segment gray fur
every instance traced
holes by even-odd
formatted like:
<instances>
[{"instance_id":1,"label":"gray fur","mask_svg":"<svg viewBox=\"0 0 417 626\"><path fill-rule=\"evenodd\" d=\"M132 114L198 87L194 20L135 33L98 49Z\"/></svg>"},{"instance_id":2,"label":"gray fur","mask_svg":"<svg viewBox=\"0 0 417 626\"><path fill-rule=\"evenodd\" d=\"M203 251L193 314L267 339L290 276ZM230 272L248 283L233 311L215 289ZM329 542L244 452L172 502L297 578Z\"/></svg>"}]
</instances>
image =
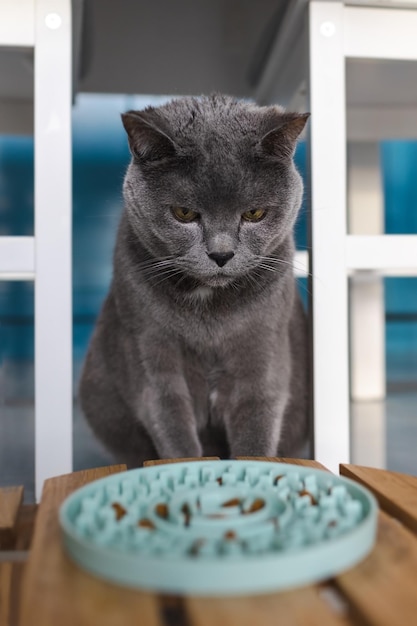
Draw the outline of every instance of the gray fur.
<instances>
[{"instance_id":1,"label":"gray fur","mask_svg":"<svg viewBox=\"0 0 417 626\"><path fill-rule=\"evenodd\" d=\"M302 198L302 181L292 161L295 144L308 116L283 112L280 107L261 107L218 95L209 97L177 99L161 107L122 115L133 157L124 180L125 207L120 224L114 256L114 277L89 347L80 387L82 409L97 436L117 458L133 468L148 458L191 457L216 454L222 457L292 455L298 453L307 436L307 369L305 315L295 286L292 265L294 251L293 228ZM172 215L172 206L191 208L201 215L195 222L181 223ZM259 208L268 210L264 220L254 223L242 221L242 212ZM232 252L235 256L220 268L207 253Z\"/></svg>"}]
</instances>

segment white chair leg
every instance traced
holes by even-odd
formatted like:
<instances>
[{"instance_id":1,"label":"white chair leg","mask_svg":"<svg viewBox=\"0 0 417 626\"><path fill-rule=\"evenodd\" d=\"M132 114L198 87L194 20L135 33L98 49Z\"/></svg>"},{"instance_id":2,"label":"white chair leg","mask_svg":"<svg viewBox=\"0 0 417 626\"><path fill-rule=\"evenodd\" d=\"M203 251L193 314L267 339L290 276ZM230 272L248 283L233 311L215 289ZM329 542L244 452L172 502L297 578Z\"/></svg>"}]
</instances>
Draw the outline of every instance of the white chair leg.
<instances>
[{"instance_id":1,"label":"white chair leg","mask_svg":"<svg viewBox=\"0 0 417 626\"><path fill-rule=\"evenodd\" d=\"M351 396L354 401L378 400L385 398L385 320L384 287L382 279L368 272L354 276L351 281L350 292ZM348 204L349 230L352 235L377 235L384 233L383 214L383 197L378 143L372 142L362 143L357 142L349 144L348 155Z\"/></svg>"},{"instance_id":2,"label":"white chair leg","mask_svg":"<svg viewBox=\"0 0 417 626\"><path fill-rule=\"evenodd\" d=\"M384 469L386 465L386 407L384 401L368 401L366 402L355 402L352 406L352 463L362 465Z\"/></svg>"},{"instance_id":3,"label":"white chair leg","mask_svg":"<svg viewBox=\"0 0 417 626\"><path fill-rule=\"evenodd\" d=\"M71 126L72 79L71 72L71 0L36 0L35 7L35 234L35 458L36 494L39 500L44 480L51 476L70 472L72 468L72 292L71 243L72 239Z\"/></svg>"},{"instance_id":4,"label":"white chair leg","mask_svg":"<svg viewBox=\"0 0 417 626\"><path fill-rule=\"evenodd\" d=\"M339 463L350 461L349 398L348 345L348 307L345 253L346 221L346 140L345 117L345 63L343 47L343 4L339 2L312 2L309 7L310 67L311 155L312 213L311 217L312 241L312 282L314 401L314 445L315 457L332 471L338 472Z\"/></svg>"},{"instance_id":5,"label":"white chair leg","mask_svg":"<svg viewBox=\"0 0 417 626\"><path fill-rule=\"evenodd\" d=\"M369 273L365 273L352 279L350 286L350 318L351 340L351 397L353 401L362 401L382 400L385 396L385 325L384 302L384 289L383 280L375 277Z\"/></svg>"}]
</instances>

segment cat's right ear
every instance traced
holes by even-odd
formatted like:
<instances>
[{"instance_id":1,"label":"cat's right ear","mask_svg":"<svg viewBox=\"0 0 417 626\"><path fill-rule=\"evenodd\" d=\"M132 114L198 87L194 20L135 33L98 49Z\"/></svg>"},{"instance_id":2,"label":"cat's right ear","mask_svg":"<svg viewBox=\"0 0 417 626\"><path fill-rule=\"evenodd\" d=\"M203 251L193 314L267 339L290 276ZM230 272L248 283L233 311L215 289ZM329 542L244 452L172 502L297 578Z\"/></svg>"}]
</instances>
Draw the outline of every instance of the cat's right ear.
<instances>
[{"instance_id":1,"label":"cat's right ear","mask_svg":"<svg viewBox=\"0 0 417 626\"><path fill-rule=\"evenodd\" d=\"M145 112L130 111L121 115L124 127L128 135L129 147L133 158L140 163L161 161L175 157L177 153L176 147L173 141L164 131L145 119Z\"/></svg>"},{"instance_id":2,"label":"cat's right ear","mask_svg":"<svg viewBox=\"0 0 417 626\"><path fill-rule=\"evenodd\" d=\"M297 141L311 113L279 113L276 119L275 127L262 138L260 144L263 154L285 161L292 158L294 154Z\"/></svg>"}]
</instances>

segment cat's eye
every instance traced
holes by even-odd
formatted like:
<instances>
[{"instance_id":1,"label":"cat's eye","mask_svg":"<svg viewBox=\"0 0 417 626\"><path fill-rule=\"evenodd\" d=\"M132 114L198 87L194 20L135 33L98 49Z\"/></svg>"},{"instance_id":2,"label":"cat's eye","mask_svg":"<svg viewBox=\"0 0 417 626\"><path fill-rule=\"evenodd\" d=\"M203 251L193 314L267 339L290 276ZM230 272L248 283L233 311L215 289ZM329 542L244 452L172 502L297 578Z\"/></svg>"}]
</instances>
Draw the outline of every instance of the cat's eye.
<instances>
[{"instance_id":1,"label":"cat's eye","mask_svg":"<svg viewBox=\"0 0 417 626\"><path fill-rule=\"evenodd\" d=\"M183 207L172 207L172 211L174 215L179 221L184 222L191 222L197 219L199 215L196 211Z\"/></svg>"},{"instance_id":2,"label":"cat's eye","mask_svg":"<svg viewBox=\"0 0 417 626\"><path fill-rule=\"evenodd\" d=\"M246 221L253 222L257 222L261 220L265 217L266 213L266 211L262 209L254 209L245 212L242 214L242 218Z\"/></svg>"}]
</instances>

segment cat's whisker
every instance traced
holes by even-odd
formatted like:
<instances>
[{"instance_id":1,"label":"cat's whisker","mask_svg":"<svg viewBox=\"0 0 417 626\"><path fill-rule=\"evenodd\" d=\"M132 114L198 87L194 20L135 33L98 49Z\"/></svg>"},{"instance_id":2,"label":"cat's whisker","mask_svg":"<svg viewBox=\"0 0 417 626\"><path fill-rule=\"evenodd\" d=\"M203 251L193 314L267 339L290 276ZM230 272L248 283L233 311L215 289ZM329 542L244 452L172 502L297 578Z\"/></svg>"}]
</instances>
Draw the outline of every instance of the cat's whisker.
<instances>
[{"instance_id":1,"label":"cat's whisker","mask_svg":"<svg viewBox=\"0 0 417 626\"><path fill-rule=\"evenodd\" d=\"M256 281L254 277L251 273L249 273L245 275L245 277L250 286L252 286L256 287L257 285Z\"/></svg>"},{"instance_id":2,"label":"cat's whisker","mask_svg":"<svg viewBox=\"0 0 417 626\"><path fill-rule=\"evenodd\" d=\"M311 296L312 296L312 292L311 291L308 287L308 285L303 282L299 282L298 280L297 284L307 293Z\"/></svg>"},{"instance_id":3,"label":"cat's whisker","mask_svg":"<svg viewBox=\"0 0 417 626\"><path fill-rule=\"evenodd\" d=\"M155 266L161 263L166 263L171 262L176 258L172 255L168 255L168 256L149 259L146 260L140 263L136 266L138 269L145 268L149 266Z\"/></svg>"},{"instance_id":4,"label":"cat's whisker","mask_svg":"<svg viewBox=\"0 0 417 626\"><path fill-rule=\"evenodd\" d=\"M184 272L183 275L178 281L176 285L178 287L187 277L187 276Z\"/></svg>"},{"instance_id":5,"label":"cat's whisker","mask_svg":"<svg viewBox=\"0 0 417 626\"><path fill-rule=\"evenodd\" d=\"M295 260L291 261L287 261L282 259L278 259L273 257L266 257L258 256L257 259L264 260L271 264L282 265L292 265L294 268L304 272L305 266L301 263L300 263ZM305 277L313 277L317 278L317 275L307 271L305 273Z\"/></svg>"},{"instance_id":6,"label":"cat's whisker","mask_svg":"<svg viewBox=\"0 0 417 626\"><path fill-rule=\"evenodd\" d=\"M150 276L153 274L159 274L159 272L163 269L174 269L176 266L173 265L172 262L162 262L157 265L151 266L140 270L140 272L138 269L138 273L143 275L146 276Z\"/></svg>"},{"instance_id":7,"label":"cat's whisker","mask_svg":"<svg viewBox=\"0 0 417 626\"><path fill-rule=\"evenodd\" d=\"M149 278L160 275L166 271L170 271L174 270L178 268L172 264L163 265L158 267L151 267L140 270L136 268L133 274L140 277Z\"/></svg>"},{"instance_id":8,"label":"cat's whisker","mask_svg":"<svg viewBox=\"0 0 417 626\"><path fill-rule=\"evenodd\" d=\"M182 270L173 268L171 269L173 270L165 272L162 274L166 274L162 280L158 281L159 282L153 284L153 288L168 280L178 275L183 273Z\"/></svg>"},{"instance_id":9,"label":"cat's whisker","mask_svg":"<svg viewBox=\"0 0 417 626\"><path fill-rule=\"evenodd\" d=\"M160 260L152 260L151 262L147 262L141 263L130 269L130 274L134 276L142 276L146 278L159 273L161 269L172 267L174 267L173 262L169 259L164 259Z\"/></svg>"},{"instance_id":10,"label":"cat's whisker","mask_svg":"<svg viewBox=\"0 0 417 626\"><path fill-rule=\"evenodd\" d=\"M168 274L172 274L174 272L178 272L182 271L175 267L171 267L167 268L163 268L155 272L146 277L149 278L154 278L154 277L158 278Z\"/></svg>"},{"instance_id":11,"label":"cat's whisker","mask_svg":"<svg viewBox=\"0 0 417 626\"><path fill-rule=\"evenodd\" d=\"M259 268L271 271L272 272L279 272L281 268L277 267L272 267L264 263L262 263L258 265Z\"/></svg>"},{"instance_id":12,"label":"cat's whisker","mask_svg":"<svg viewBox=\"0 0 417 626\"><path fill-rule=\"evenodd\" d=\"M294 265L294 260L292 261L285 260L274 257L262 256L258 256L257 259L264 261L269 261L267 262L273 263L289 265Z\"/></svg>"},{"instance_id":13,"label":"cat's whisker","mask_svg":"<svg viewBox=\"0 0 417 626\"><path fill-rule=\"evenodd\" d=\"M288 271L287 268L282 268L278 266L274 266L272 267L264 263L262 263L257 266L257 267L271 272L280 273L282 274L284 271Z\"/></svg>"},{"instance_id":14,"label":"cat's whisker","mask_svg":"<svg viewBox=\"0 0 417 626\"><path fill-rule=\"evenodd\" d=\"M239 286L237 282L238 281L232 281L230 284L231 288L236 292L239 292Z\"/></svg>"},{"instance_id":15,"label":"cat's whisker","mask_svg":"<svg viewBox=\"0 0 417 626\"><path fill-rule=\"evenodd\" d=\"M137 269L145 269L149 267L157 267L164 264L171 263L173 262L170 260L160 260L158 261L154 261L141 264L137 266Z\"/></svg>"}]
</instances>

